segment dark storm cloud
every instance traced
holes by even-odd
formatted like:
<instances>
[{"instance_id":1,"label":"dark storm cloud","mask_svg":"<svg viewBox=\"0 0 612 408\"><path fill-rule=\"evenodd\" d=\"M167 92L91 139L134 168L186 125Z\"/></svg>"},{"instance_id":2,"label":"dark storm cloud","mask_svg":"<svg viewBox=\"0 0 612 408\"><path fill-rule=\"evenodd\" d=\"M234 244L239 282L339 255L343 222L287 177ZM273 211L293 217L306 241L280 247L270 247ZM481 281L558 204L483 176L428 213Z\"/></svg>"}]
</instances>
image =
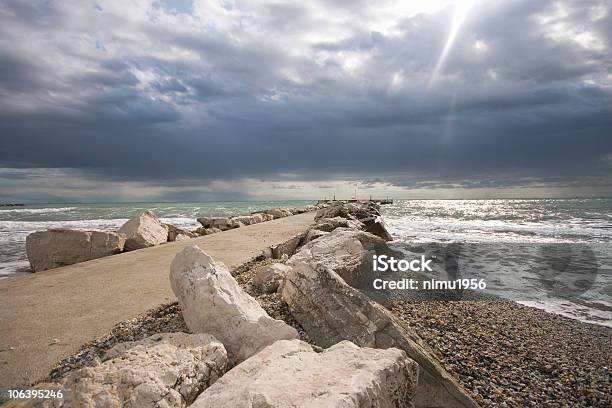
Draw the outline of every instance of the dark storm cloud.
<instances>
[{"instance_id":1,"label":"dark storm cloud","mask_svg":"<svg viewBox=\"0 0 612 408\"><path fill-rule=\"evenodd\" d=\"M612 77L610 2L604 1L506 1L477 3L472 7L434 83L430 80L452 26L453 8L409 16L378 17L365 2L299 5L257 3L200 7L198 2L164 0L133 8L103 1L95 5L78 2L4 2L0 8L0 166L21 169L72 169L93 182L140 182L170 188L245 178L297 182L289 185L271 184L270 190L290 190L302 186L296 181L314 181L326 189L329 179L363 179L362 189L380 184L408 188L478 188L532 186L611 185L612 123ZM332 16L345 16L341 24Z\"/></svg>"}]
</instances>

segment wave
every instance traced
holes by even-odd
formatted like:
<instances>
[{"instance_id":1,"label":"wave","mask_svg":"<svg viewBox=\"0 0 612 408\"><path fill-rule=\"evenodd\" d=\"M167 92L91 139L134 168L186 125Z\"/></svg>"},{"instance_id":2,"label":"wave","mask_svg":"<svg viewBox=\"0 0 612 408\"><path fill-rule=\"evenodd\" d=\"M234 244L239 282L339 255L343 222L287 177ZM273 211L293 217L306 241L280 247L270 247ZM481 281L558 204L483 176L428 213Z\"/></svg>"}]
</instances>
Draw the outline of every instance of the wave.
<instances>
[{"instance_id":1,"label":"wave","mask_svg":"<svg viewBox=\"0 0 612 408\"><path fill-rule=\"evenodd\" d=\"M0 265L0 279L6 277L27 274L31 273L29 262L26 260L20 260L16 261L12 261L2 262Z\"/></svg>"},{"instance_id":2,"label":"wave","mask_svg":"<svg viewBox=\"0 0 612 408\"><path fill-rule=\"evenodd\" d=\"M91 229L98 229L107 230L119 228L128 219L95 219L91 220L78 220L56 221L0 221L0 232L10 232L14 231L31 232L55 228Z\"/></svg>"},{"instance_id":3,"label":"wave","mask_svg":"<svg viewBox=\"0 0 612 408\"><path fill-rule=\"evenodd\" d=\"M580 223L576 221L572 223L564 222L519 222L521 223L497 220L480 220L476 221L448 218L428 218L413 215L401 217L384 215L392 234L400 239L416 239L420 241L447 241L488 242L495 241L499 242L510 241L541 242L583 242L587 243L612 242L612 229L586 222Z\"/></svg>"},{"instance_id":4,"label":"wave","mask_svg":"<svg viewBox=\"0 0 612 408\"><path fill-rule=\"evenodd\" d=\"M612 320L609 311L601 310L596 307L589 307L585 306L581 307L575 303L559 300L550 300L548 301L517 301L517 303L527 306L543 310L550 313L566 317L587 323L600 325L612 328Z\"/></svg>"},{"instance_id":5,"label":"wave","mask_svg":"<svg viewBox=\"0 0 612 408\"><path fill-rule=\"evenodd\" d=\"M61 207L59 208L14 208L0 209L0 213L13 213L32 214L36 214L55 213L71 211L79 209L76 207Z\"/></svg>"}]
</instances>

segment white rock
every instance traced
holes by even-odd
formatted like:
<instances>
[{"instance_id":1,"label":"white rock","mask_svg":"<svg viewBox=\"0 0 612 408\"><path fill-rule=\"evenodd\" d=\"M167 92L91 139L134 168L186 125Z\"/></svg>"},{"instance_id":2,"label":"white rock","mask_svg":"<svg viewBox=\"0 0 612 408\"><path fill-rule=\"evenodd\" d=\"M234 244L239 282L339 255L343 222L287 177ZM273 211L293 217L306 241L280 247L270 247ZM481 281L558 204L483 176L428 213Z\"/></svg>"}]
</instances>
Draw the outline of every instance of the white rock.
<instances>
[{"instance_id":1,"label":"white rock","mask_svg":"<svg viewBox=\"0 0 612 408\"><path fill-rule=\"evenodd\" d=\"M282 259L284 254L288 257L294 254L300 244L304 241L306 233L302 233L297 235L296 235L284 242L276 245L272 246L272 257L275 259Z\"/></svg>"},{"instance_id":2,"label":"white rock","mask_svg":"<svg viewBox=\"0 0 612 408\"><path fill-rule=\"evenodd\" d=\"M357 220L344 218L340 217L336 217L332 218L320 218L312 228L324 231L329 232L341 227L346 228L360 230L364 230L364 224Z\"/></svg>"},{"instance_id":3,"label":"white rock","mask_svg":"<svg viewBox=\"0 0 612 408\"><path fill-rule=\"evenodd\" d=\"M219 229L223 231L239 227L242 224L227 217L201 217L196 220L201 223L204 228L215 228Z\"/></svg>"},{"instance_id":4,"label":"white rock","mask_svg":"<svg viewBox=\"0 0 612 408\"><path fill-rule=\"evenodd\" d=\"M168 235L167 240L169 242L177 241L182 239L186 239L196 237L200 234L189 231L189 230L178 227L171 224L163 224L168 231ZM179 240L179 236L183 236L180 238Z\"/></svg>"},{"instance_id":5,"label":"white rock","mask_svg":"<svg viewBox=\"0 0 612 408\"><path fill-rule=\"evenodd\" d=\"M327 232L312 228L313 229L308 230L305 238L305 242L307 243L316 239L322 236L329 234L329 232Z\"/></svg>"},{"instance_id":6,"label":"white rock","mask_svg":"<svg viewBox=\"0 0 612 408\"><path fill-rule=\"evenodd\" d=\"M70 390L66 405L74 407L152 407L187 407L204 390L214 383L225 372L227 364L227 354L222 344L210 335L202 334L169 333L155 335L142 341L120 344L110 350L105 361L98 365L77 370L68 376L63 385Z\"/></svg>"},{"instance_id":7,"label":"white rock","mask_svg":"<svg viewBox=\"0 0 612 408\"><path fill-rule=\"evenodd\" d=\"M408 358L404 352L396 349L380 350L359 347L350 342L341 342L320 353L316 353L306 342L294 341L278 341L234 368L197 398L192 408L216 408L220 407L251 408L319 407L323 408L410 407L418 377L418 365Z\"/></svg>"},{"instance_id":8,"label":"white rock","mask_svg":"<svg viewBox=\"0 0 612 408\"><path fill-rule=\"evenodd\" d=\"M338 202L318 210L315 216L315 221L324 218L330 218L339 217L351 219L358 219L371 217L380 215L379 206L373 203L355 202L348 203Z\"/></svg>"},{"instance_id":9,"label":"white rock","mask_svg":"<svg viewBox=\"0 0 612 408\"><path fill-rule=\"evenodd\" d=\"M257 223L256 219L258 219L258 217L254 217L250 215L246 215L244 216L240 216L232 217L232 221L241 223L243 225L249 225Z\"/></svg>"},{"instance_id":10,"label":"white rock","mask_svg":"<svg viewBox=\"0 0 612 408\"><path fill-rule=\"evenodd\" d=\"M251 219L252 217L252 224L259 223L269 220L264 216L266 215L259 213L254 213L256 214L252 214Z\"/></svg>"},{"instance_id":11,"label":"white rock","mask_svg":"<svg viewBox=\"0 0 612 408\"><path fill-rule=\"evenodd\" d=\"M265 293L272 293L276 291L286 275L291 268L290 266L280 263L273 263L258 268L255 272L253 280L254 285Z\"/></svg>"},{"instance_id":12,"label":"white rock","mask_svg":"<svg viewBox=\"0 0 612 408\"><path fill-rule=\"evenodd\" d=\"M215 228L210 228L198 227L194 232L199 235L201 236L206 235L210 235L216 233L222 232L221 229Z\"/></svg>"},{"instance_id":13,"label":"white rock","mask_svg":"<svg viewBox=\"0 0 612 408\"><path fill-rule=\"evenodd\" d=\"M270 259L273 257L272 252L272 248L270 247L266 247L268 248L264 248L260 253L260 256L264 258L265 259Z\"/></svg>"},{"instance_id":14,"label":"white rock","mask_svg":"<svg viewBox=\"0 0 612 408\"><path fill-rule=\"evenodd\" d=\"M303 261L296 262L293 256L290 261L292 267L282 284L282 297L294 317L318 345L328 347L343 340L349 340L362 347L370 347L384 349L394 347L405 351L409 357L417 362L421 368L419 384L416 392L415 403L416 407L442 407L449 408L462 407L477 408L478 406L467 393L442 367L437 361L432 350L426 345L412 329L403 325L395 316L362 293L348 285L339 275L322 264L311 265Z\"/></svg>"},{"instance_id":15,"label":"white rock","mask_svg":"<svg viewBox=\"0 0 612 408\"><path fill-rule=\"evenodd\" d=\"M361 231L342 228L337 228L332 232L305 244L294 256L290 258L289 265L296 262L305 262L314 265L323 265L330 268L344 279L351 286L358 288L363 284L362 279L362 272L361 268L363 259L367 254L367 250L364 246L371 248L377 245L384 245L385 242L381 239L368 233Z\"/></svg>"},{"instance_id":16,"label":"white rock","mask_svg":"<svg viewBox=\"0 0 612 408\"><path fill-rule=\"evenodd\" d=\"M93 231L83 231L63 229L51 229L53 230L35 232L28 235L26 239L26 252L32 269L36 272L73 264L122 252L126 239L125 235L113 232Z\"/></svg>"},{"instance_id":17,"label":"white rock","mask_svg":"<svg viewBox=\"0 0 612 408\"><path fill-rule=\"evenodd\" d=\"M381 216L373 216L360 220L364 225L364 230L385 240L386 241L392 241L393 237L391 235L388 231L385 223Z\"/></svg>"},{"instance_id":18,"label":"white rock","mask_svg":"<svg viewBox=\"0 0 612 408\"><path fill-rule=\"evenodd\" d=\"M178 253L172 262L170 276L171 287L178 299L187 326L193 333L211 333L226 346L231 364L237 364L277 340L298 338L297 331L282 321L271 318L261 307L257 301L241 289L224 264L217 262L196 246L191 246Z\"/></svg>"},{"instance_id":19,"label":"white rock","mask_svg":"<svg viewBox=\"0 0 612 408\"><path fill-rule=\"evenodd\" d=\"M127 239L125 245L125 250L134 250L158 245L167 242L168 238L168 230L151 211L147 210L126 222L118 231L118 232L126 235Z\"/></svg>"},{"instance_id":20,"label":"white rock","mask_svg":"<svg viewBox=\"0 0 612 408\"><path fill-rule=\"evenodd\" d=\"M281 218L293 215L290 211L283 209L277 208L273 208L275 209L268 209L263 212L270 215L275 219L280 218Z\"/></svg>"}]
</instances>

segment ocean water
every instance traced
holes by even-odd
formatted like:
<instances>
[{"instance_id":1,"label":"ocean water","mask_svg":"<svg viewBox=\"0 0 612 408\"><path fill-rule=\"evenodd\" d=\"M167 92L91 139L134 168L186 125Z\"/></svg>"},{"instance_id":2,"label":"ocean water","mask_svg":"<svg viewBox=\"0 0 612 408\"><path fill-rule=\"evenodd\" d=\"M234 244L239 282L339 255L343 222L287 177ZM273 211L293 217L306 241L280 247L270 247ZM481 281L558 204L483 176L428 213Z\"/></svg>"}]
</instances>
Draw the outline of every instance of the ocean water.
<instances>
[{"instance_id":1,"label":"ocean water","mask_svg":"<svg viewBox=\"0 0 612 408\"><path fill-rule=\"evenodd\" d=\"M315 203L311 201L296 200L292 201L229 202L171 203L70 204L49 204L27 205L23 207L0 207L0 278L22 274L31 273L25 250L25 241L28 234L36 231L54 228L63 228L97 230L116 230L130 218L144 210L150 209L164 222L191 229L199 228L196 218L202 216L228 216L241 215L269 208L280 207L303 206Z\"/></svg>"},{"instance_id":2,"label":"ocean water","mask_svg":"<svg viewBox=\"0 0 612 408\"><path fill-rule=\"evenodd\" d=\"M612 199L534 199L530 200L402 200L383 207L383 215L395 239L393 246L408 256L424 253L439 258L453 254L454 264L461 278L483 279L487 284L486 292L579 320L612 327ZM431 274L434 279L449 279L446 269L438 266Z\"/></svg>"},{"instance_id":3,"label":"ocean water","mask_svg":"<svg viewBox=\"0 0 612 408\"><path fill-rule=\"evenodd\" d=\"M383 215L395 240L392 245L408 255L427 252L436 254L442 248L461 244L459 262L463 277L486 279L490 293L583 321L612 326L612 199L541 199L537 200L396 200L394 204L381 207ZM25 238L31 232L53 228L115 230L131 217L146 209L152 210L165 222L188 228L198 228L197 217L211 215L239 215L274 207L305 206L314 201L264 201L258 202L150 203L28 205L24 207L0 207L0 277L31 273L25 252ZM564 273L549 273L551 263L557 270L559 262L567 266ZM435 267L435 278L444 278L444 272Z\"/></svg>"}]
</instances>

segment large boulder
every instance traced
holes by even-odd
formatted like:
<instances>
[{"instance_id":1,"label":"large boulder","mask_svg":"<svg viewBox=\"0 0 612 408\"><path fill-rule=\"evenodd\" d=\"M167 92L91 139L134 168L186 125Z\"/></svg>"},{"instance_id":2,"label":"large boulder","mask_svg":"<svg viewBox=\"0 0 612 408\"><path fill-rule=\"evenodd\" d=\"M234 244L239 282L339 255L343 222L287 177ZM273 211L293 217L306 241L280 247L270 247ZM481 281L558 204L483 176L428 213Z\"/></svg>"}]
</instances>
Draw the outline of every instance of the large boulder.
<instances>
[{"instance_id":1,"label":"large boulder","mask_svg":"<svg viewBox=\"0 0 612 408\"><path fill-rule=\"evenodd\" d=\"M126 222L117 232L124 234L127 238L124 249L129 251L158 245L167 242L168 238L168 230L158 219L153 212L147 210Z\"/></svg>"},{"instance_id":2,"label":"large boulder","mask_svg":"<svg viewBox=\"0 0 612 408\"><path fill-rule=\"evenodd\" d=\"M359 230L363 230L365 228L364 224L357 220L339 217L332 218L320 218L312 228L317 229L323 231L330 232L338 228L347 228Z\"/></svg>"},{"instance_id":3,"label":"large boulder","mask_svg":"<svg viewBox=\"0 0 612 408\"><path fill-rule=\"evenodd\" d=\"M272 293L276 291L291 267L282 263L273 263L259 267L255 272L253 280L253 285L265 293Z\"/></svg>"},{"instance_id":4,"label":"large boulder","mask_svg":"<svg viewBox=\"0 0 612 408\"><path fill-rule=\"evenodd\" d=\"M245 224L243 224L228 217L201 217L196 220L205 228L215 228L219 229L223 231L231 229L237 228Z\"/></svg>"},{"instance_id":5,"label":"large boulder","mask_svg":"<svg viewBox=\"0 0 612 408\"><path fill-rule=\"evenodd\" d=\"M258 213L256 213L251 215L251 220L252 218L251 224L254 224L264 222L268 220L268 219L264 214Z\"/></svg>"},{"instance_id":6,"label":"large boulder","mask_svg":"<svg viewBox=\"0 0 612 408\"><path fill-rule=\"evenodd\" d=\"M329 232L322 231L317 229L312 228L308 230L306 235L304 239L305 243L307 243L316 239L322 236L329 234Z\"/></svg>"},{"instance_id":7,"label":"large boulder","mask_svg":"<svg viewBox=\"0 0 612 408\"><path fill-rule=\"evenodd\" d=\"M281 218L293 215L290 211L283 209L279 208L275 208L273 209L268 209L264 211L263 212L272 216L274 219Z\"/></svg>"},{"instance_id":8,"label":"large boulder","mask_svg":"<svg viewBox=\"0 0 612 408\"><path fill-rule=\"evenodd\" d=\"M221 407L244 408L327 407L333 408L370 407L411 407L418 374L417 364L408 358L404 352L396 349L380 350L359 347L350 342L341 342L320 353L314 352L311 346L299 340L277 342L235 367L198 397L191 407L196 408L216 408Z\"/></svg>"},{"instance_id":9,"label":"large boulder","mask_svg":"<svg viewBox=\"0 0 612 408\"><path fill-rule=\"evenodd\" d=\"M227 365L227 354L223 345L212 336L205 334L169 333L158 334L138 342L120 343L108 352L105 360L98 365L77 370L68 376L64 385L70 391L67 402L73 407L185 407L192 403L197 396L225 373Z\"/></svg>"},{"instance_id":10,"label":"large boulder","mask_svg":"<svg viewBox=\"0 0 612 408\"><path fill-rule=\"evenodd\" d=\"M164 224L164 225L168 231L167 241L170 242L182 240L199 236L199 234L195 233L183 228L181 228L171 224Z\"/></svg>"},{"instance_id":11,"label":"large boulder","mask_svg":"<svg viewBox=\"0 0 612 408\"><path fill-rule=\"evenodd\" d=\"M196 234L200 236L206 235L210 235L215 233L222 232L222 230L217 228L209 228L199 227L193 232Z\"/></svg>"},{"instance_id":12,"label":"large boulder","mask_svg":"<svg viewBox=\"0 0 612 408\"><path fill-rule=\"evenodd\" d=\"M377 204L369 202L337 203L321 209L315 214L315 220L317 223L314 228L329 232L338 227L346 227L356 229L362 229L387 241L391 241L392 237L387 230L383 220L380 216L379 207Z\"/></svg>"},{"instance_id":13,"label":"large boulder","mask_svg":"<svg viewBox=\"0 0 612 408\"><path fill-rule=\"evenodd\" d=\"M274 216L270 214L261 212L255 212L257 213L252 213L253 216L258 216L256 217L261 218L262 222L270 221L274 219Z\"/></svg>"},{"instance_id":14,"label":"large boulder","mask_svg":"<svg viewBox=\"0 0 612 408\"><path fill-rule=\"evenodd\" d=\"M122 252L126 241L125 235L113 232L93 231L84 231L64 229L51 229L53 230L35 232L28 235L26 239L26 252L32 269L36 272L68 265L115 254Z\"/></svg>"},{"instance_id":15,"label":"large boulder","mask_svg":"<svg viewBox=\"0 0 612 408\"><path fill-rule=\"evenodd\" d=\"M393 239L391 235L388 231L382 217L377 216L361 220L364 225L365 231L377 236L387 241L392 241Z\"/></svg>"},{"instance_id":16,"label":"large boulder","mask_svg":"<svg viewBox=\"0 0 612 408\"><path fill-rule=\"evenodd\" d=\"M304 232L300 234L296 235L289 239L279 244L275 245L271 247L272 251L272 257L275 259L283 259L283 256L289 257L294 254L297 249L303 242L306 235Z\"/></svg>"},{"instance_id":17,"label":"large boulder","mask_svg":"<svg viewBox=\"0 0 612 408\"><path fill-rule=\"evenodd\" d=\"M239 223L243 225L250 225L260 223L264 221L265 219L263 215L261 214L255 214L251 215L248 215L232 217L232 220Z\"/></svg>"},{"instance_id":18,"label":"large boulder","mask_svg":"<svg viewBox=\"0 0 612 408\"><path fill-rule=\"evenodd\" d=\"M298 338L297 331L282 321L271 318L262 308L256 300L241 289L225 265L216 261L196 246L189 246L176 255L171 265L170 280L172 289L178 299L187 326L193 333L210 333L223 342L227 349L231 364L237 364L277 340Z\"/></svg>"},{"instance_id":19,"label":"large boulder","mask_svg":"<svg viewBox=\"0 0 612 408\"><path fill-rule=\"evenodd\" d=\"M384 245L385 241L371 234L361 231L342 228L337 228L330 233L322 236L317 239L307 243L289 260L288 265L298 262L305 262L314 265L323 265L330 268L343 278L349 285L358 288L363 286L365 278L370 276L364 276L362 268L363 261L369 250L379 245Z\"/></svg>"},{"instance_id":20,"label":"large boulder","mask_svg":"<svg viewBox=\"0 0 612 408\"><path fill-rule=\"evenodd\" d=\"M323 347L329 347L343 340L349 340L360 346L384 349L394 347L405 351L409 357L417 362L421 369L415 400L417 407L467 407L474 408L479 407L465 391L442 367L435 358L432 350L409 328L405 326L391 313L359 291L351 287L335 272L321 264L312 265L304 261L293 260L297 255L290 260L292 267L285 278L282 287L282 298L287 304L292 315L315 343Z\"/></svg>"}]
</instances>

